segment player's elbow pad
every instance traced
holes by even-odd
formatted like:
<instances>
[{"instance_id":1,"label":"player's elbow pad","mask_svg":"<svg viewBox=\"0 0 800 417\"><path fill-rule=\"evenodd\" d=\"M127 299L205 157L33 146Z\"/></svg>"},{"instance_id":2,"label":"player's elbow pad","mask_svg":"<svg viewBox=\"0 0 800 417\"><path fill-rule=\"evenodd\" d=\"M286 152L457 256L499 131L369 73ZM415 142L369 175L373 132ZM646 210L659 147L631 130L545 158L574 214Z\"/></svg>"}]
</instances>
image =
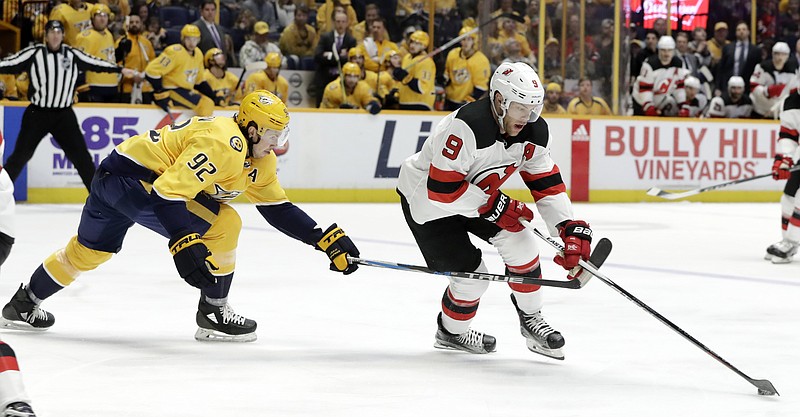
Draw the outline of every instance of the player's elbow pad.
<instances>
[{"instance_id":1,"label":"player's elbow pad","mask_svg":"<svg viewBox=\"0 0 800 417\"><path fill-rule=\"evenodd\" d=\"M217 98L213 90L210 86L207 81L203 81L203 82L197 85L196 87L197 91L210 98L215 102L217 101Z\"/></svg>"},{"instance_id":2,"label":"player's elbow pad","mask_svg":"<svg viewBox=\"0 0 800 417\"><path fill-rule=\"evenodd\" d=\"M146 72L145 71L145 76L146 80L150 83L153 88L155 92L161 92L163 89L162 79L160 78L154 78Z\"/></svg>"},{"instance_id":3,"label":"player's elbow pad","mask_svg":"<svg viewBox=\"0 0 800 417\"><path fill-rule=\"evenodd\" d=\"M419 81L417 78L413 78L407 85L413 91L419 94L423 94L419 86Z\"/></svg>"}]
</instances>

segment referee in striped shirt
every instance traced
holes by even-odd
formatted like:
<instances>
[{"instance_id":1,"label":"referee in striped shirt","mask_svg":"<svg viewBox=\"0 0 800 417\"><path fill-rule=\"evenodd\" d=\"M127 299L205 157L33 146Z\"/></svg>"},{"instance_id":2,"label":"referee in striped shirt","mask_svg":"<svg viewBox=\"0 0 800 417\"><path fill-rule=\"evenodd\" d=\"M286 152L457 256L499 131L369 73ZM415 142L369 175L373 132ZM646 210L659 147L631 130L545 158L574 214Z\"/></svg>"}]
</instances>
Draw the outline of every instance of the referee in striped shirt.
<instances>
[{"instance_id":1,"label":"referee in striped shirt","mask_svg":"<svg viewBox=\"0 0 800 417\"><path fill-rule=\"evenodd\" d=\"M72 108L75 86L79 72L85 71L125 73L132 70L119 67L64 44L64 26L59 20L49 20L45 27L45 43L30 46L0 62L0 73L15 74L28 71L30 82L28 94L31 103L24 112L16 145L4 167L13 182L33 155L36 148L46 134L50 133L77 170L88 191L95 169L94 162L89 152L74 112Z\"/></svg>"}]
</instances>

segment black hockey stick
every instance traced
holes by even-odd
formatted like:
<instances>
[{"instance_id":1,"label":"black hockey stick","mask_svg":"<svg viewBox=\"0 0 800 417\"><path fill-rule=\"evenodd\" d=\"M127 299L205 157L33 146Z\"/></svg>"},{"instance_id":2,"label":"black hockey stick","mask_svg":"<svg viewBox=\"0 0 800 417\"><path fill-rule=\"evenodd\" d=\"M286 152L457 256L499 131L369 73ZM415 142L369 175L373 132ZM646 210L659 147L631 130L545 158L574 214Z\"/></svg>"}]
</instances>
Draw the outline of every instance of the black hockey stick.
<instances>
[{"instance_id":1,"label":"black hockey stick","mask_svg":"<svg viewBox=\"0 0 800 417\"><path fill-rule=\"evenodd\" d=\"M604 283L649 313L658 320L686 339L709 355L746 380L753 385L758 388L758 395L780 395L770 381L764 379L760 380L754 379L745 374L686 332L656 311L624 289L596 269L590 266L586 266L584 261L580 261L581 266ZM561 251L560 244L549 237L544 235L526 221L521 221L525 226L531 228L535 234Z\"/></svg>"},{"instance_id":2,"label":"black hockey stick","mask_svg":"<svg viewBox=\"0 0 800 417\"><path fill-rule=\"evenodd\" d=\"M669 200L674 200L692 196L705 192L714 190L737 184L742 183L761 178L772 177L772 172L766 174L762 174L751 177L735 180L718 184L700 188L678 193L671 193L663 190L657 187L650 188L647 192L648 195L654 196ZM794 172L800 170L800 165L796 165L788 169L789 172Z\"/></svg>"},{"instance_id":3,"label":"black hockey stick","mask_svg":"<svg viewBox=\"0 0 800 417\"><path fill-rule=\"evenodd\" d=\"M478 26L463 34L454 38L428 53L427 55L420 59L412 61L408 66L403 68L403 70L407 70L428 58L430 58L446 50L468 36L471 36L480 31L483 27L496 20L502 18L508 18L524 24L525 22L524 18L517 14L513 13L502 13L490 18Z\"/></svg>"}]
</instances>

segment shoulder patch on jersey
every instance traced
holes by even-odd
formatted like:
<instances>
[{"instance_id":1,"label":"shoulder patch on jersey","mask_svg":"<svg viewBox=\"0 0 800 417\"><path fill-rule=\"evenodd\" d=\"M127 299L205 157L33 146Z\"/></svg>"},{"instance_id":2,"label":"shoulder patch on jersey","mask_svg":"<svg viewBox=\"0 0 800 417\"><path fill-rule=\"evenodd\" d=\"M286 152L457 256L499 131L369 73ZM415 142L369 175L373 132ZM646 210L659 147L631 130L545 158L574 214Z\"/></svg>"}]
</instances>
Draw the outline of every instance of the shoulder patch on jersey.
<instances>
[{"instance_id":1,"label":"shoulder patch on jersey","mask_svg":"<svg viewBox=\"0 0 800 417\"><path fill-rule=\"evenodd\" d=\"M232 148L238 152L241 152L243 149L243 142L241 138L237 136L233 136L230 140L230 145Z\"/></svg>"},{"instance_id":2,"label":"shoulder patch on jersey","mask_svg":"<svg viewBox=\"0 0 800 417\"><path fill-rule=\"evenodd\" d=\"M491 147L498 139L500 134L499 128L494 120L494 116L490 107L490 101L487 97L462 106L457 112L455 118L463 121L474 133L477 148L480 149Z\"/></svg>"},{"instance_id":3,"label":"shoulder patch on jersey","mask_svg":"<svg viewBox=\"0 0 800 417\"><path fill-rule=\"evenodd\" d=\"M179 51L184 48L183 47L181 44L175 44L168 48L169 51Z\"/></svg>"}]
</instances>

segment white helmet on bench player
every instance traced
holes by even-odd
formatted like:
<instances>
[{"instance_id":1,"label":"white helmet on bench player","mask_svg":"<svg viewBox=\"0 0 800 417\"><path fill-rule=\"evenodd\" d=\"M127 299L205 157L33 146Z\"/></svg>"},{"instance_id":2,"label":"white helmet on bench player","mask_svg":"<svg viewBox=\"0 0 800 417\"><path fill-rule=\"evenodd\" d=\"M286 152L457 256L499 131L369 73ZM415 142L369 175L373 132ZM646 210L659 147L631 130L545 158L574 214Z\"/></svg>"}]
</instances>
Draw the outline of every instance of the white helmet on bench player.
<instances>
[{"instance_id":1,"label":"white helmet on bench player","mask_svg":"<svg viewBox=\"0 0 800 417\"><path fill-rule=\"evenodd\" d=\"M537 74L529 65L519 62L514 63L502 63L495 71L490 82L490 98L492 102L492 108L502 133L505 133L503 121L506 115L511 102L516 102L526 106L534 106L529 117L528 123L536 121L541 113L544 101L545 91ZM496 91L502 95L501 109L503 114L497 114L494 104Z\"/></svg>"}]
</instances>

